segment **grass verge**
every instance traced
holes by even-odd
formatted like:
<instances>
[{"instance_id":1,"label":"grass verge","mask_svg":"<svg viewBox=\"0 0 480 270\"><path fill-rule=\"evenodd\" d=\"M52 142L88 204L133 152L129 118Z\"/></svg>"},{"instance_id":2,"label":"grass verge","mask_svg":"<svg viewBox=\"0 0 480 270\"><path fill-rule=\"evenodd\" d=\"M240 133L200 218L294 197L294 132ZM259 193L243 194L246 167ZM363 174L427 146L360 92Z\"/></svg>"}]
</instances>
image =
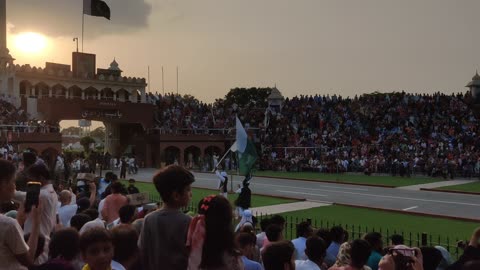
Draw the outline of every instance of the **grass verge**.
<instances>
[{"instance_id":1,"label":"grass verge","mask_svg":"<svg viewBox=\"0 0 480 270\"><path fill-rule=\"evenodd\" d=\"M257 207L289 203L299 201L294 199L280 198L270 196L256 195L252 195L252 207ZM197 188L192 188L192 202L194 206L203 198L209 195L214 194L218 194L218 191L209 189ZM158 193L152 183L136 182L135 185L141 192L146 192L157 197ZM237 197L237 194L229 194L228 198L232 205L234 201ZM128 181L122 181L124 185L128 186Z\"/></svg>"},{"instance_id":2,"label":"grass verge","mask_svg":"<svg viewBox=\"0 0 480 270\"><path fill-rule=\"evenodd\" d=\"M422 233L427 233L427 239L428 243L454 246L457 240L462 240L469 239L474 229L478 227L479 223L431 217L427 217L398 213L352 207L346 206L332 205L305 210L284 213L281 215L286 218L289 223L294 224L307 219L311 219L314 227L328 228L334 225L341 225L352 233L353 231L353 238L359 238L364 233L374 231L381 232L385 237L396 233L403 234L407 245L419 246ZM287 237L295 237L295 229L287 225Z\"/></svg>"},{"instance_id":3,"label":"grass verge","mask_svg":"<svg viewBox=\"0 0 480 270\"><path fill-rule=\"evenodd\" d=\"M289 172L267 171L257 171L253 174L256 176L276 177L297 179L301 179L317 181L332 181L342 183L360 184L377 185L381 185L395 187L414 185L443 181L443 179L438 178L416 177L409 177L411 178L396 176L397 177L389 176L371 176L351 174L329 174L313 172Z\"/></svg>"},{"instance_id":4,"label":"grass verge","mask_svg":"<svg viewBox=\"0 0 480 270\"><path fill-rule=\"evenodd\" d=\"M442 187L438 189L442 190L461 191L466 192L476 193L480 194L480 181L479 181L471 183L458 185Z\"/></svg>"}]
</instances>

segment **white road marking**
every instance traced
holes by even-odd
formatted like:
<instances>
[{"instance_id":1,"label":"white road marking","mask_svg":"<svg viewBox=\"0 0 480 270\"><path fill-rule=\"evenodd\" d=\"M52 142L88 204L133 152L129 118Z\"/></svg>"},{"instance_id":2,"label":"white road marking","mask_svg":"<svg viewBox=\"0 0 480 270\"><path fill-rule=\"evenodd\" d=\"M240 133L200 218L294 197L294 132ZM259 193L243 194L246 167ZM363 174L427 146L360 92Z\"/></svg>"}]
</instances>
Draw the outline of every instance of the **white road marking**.
<instances>
[{"instance_id":1,"label":"white road marking","mask_svg":"<svg viewBox=\"0 0 480 270\"><path fill-rule=\"evenodd\" d=\"M335 193L355 195L380 198L393 199L407 200L416 201L429 202L445 204L459 205L476 206L480 207L480 204L467 203L452 201L433 200L427 199L423 199L407 197L384 195L370 194L366 193L354 192L344 191L332 190L325 188L320 189L308 188L296 187L280 185L269 184L257 183L252 182L253 186L257 185L261 185L271 187L291 188L294 189L301 189L313 191L331 192ZM207 180L216 181L215 179L196 178L202 180Z\"/></svg>"},{"instance_id":2,"label":"white road marking","mask_svg":"<svg viewBox=\"0 0 480 270\"><path fill-rule=\"evenodd\" d=\"M297 192L293 191L277 190L275 190L275 191L283 193L300 194L306 195L319 196L323 197L327 197L328 195L317 194L313 193Z\"/></svg>"},{"instance_id":3,"label":"white road marking","mask_svg":"<svg viewBox=\"0 0 480 270\"><path fill-rule=\"evenodd\" d=\"M295 188L309 190L317 190L321 191L324 189L305 188L299 187L295 187L283 185L267 184L262 183L258 183L254 181L252 181L251 184L254 185L270 186L284 188ZM363 188L352 188L340 187L328 186L328 188L343 190L365 191L369 191L369 189ZM216 181L217 181L217 179L205 178L196 177L195 179L201 180ZM322 184L320 181L318 184Z\"/></svg>"},{"instance_id":4,"label":"white road marking","mask_svg":"<svg viewBox=\"0 0 480 270\"><path fill-rule=\"evenodd\" d=\"M413 209L418 208L418 206L414 206L412 207L408 207L410 208L401 209L404 211L408 211Z\"/></svg>"}]
</instances>

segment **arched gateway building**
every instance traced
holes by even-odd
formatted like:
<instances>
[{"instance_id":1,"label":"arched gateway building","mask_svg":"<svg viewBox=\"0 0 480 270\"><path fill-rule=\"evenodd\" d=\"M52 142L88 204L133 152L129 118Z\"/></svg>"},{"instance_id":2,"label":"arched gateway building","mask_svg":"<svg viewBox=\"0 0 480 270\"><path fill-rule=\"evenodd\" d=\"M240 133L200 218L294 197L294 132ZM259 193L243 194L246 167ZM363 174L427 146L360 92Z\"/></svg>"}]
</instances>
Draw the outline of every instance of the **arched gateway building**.
<instances>
[{"instance_id":1,"label":"arched gateway building","mask_svg":"<svg viewBox=\"0 0 480 270\"><path fill-rule=\"evenodd\" d=\"M6 45L6 0L0 0L0 97L9 101L29 114L33 119L55 123L64 120L74 120L85 119L103 122L106 128L105 149L113 156L121 156L129 146L134 147L136 156L148 166L157 166L173 157L179 164L186 164L187 157L193 154L198 157L203 156L209 148L214 147L222 154L225 149L226 138L222 135L215 136L193 135L156 134L148 131L153 125L155 105L147 103L145 78L139 78L122 76L122 71L114 58L108 69L96 68L96 55L87 53L73 52L71 65L46 62L45 67L32 67L28 65L14 65L14 58L10 55ZM20 151L30 148L39 153L54 155L61 152L61 135L58 131L53 133L33 132L19 132L13 128L7 128L8 132L0 132L0 142L8 141L17 145Z\"/></svg>"}]
</instances>

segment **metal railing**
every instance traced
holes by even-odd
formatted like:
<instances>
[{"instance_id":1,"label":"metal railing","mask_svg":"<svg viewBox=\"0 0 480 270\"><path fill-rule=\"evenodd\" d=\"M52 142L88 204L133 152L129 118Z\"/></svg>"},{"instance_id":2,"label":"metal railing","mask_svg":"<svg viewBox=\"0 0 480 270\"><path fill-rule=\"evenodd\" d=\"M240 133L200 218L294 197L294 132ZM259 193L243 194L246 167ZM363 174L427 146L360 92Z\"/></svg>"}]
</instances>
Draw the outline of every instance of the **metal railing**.
<instances>
[{"instance_id":1,"label":"metal railing","mask_svg":"<svg viewBox=\"0 0 480 270\"><path fill-rule=\"evenodd\" d=\"M350 224L320 219L309 219L294 217L294 216L279 214L285 218L284 236L288 241L297 237L297 225L302 222L309 221L314 229L329 229L334 226L340 226L348 233L349 239L357 239L362 238L366 233L375 232L380 233L385 241L388 241L392 235L396 234L401 235L404 239L404 244L412 247L433 246L442 246L451 254L452 258L457 259L463 254L463 250L456 245L460 240L468 243L468 239L453 238L446 236L429 234L428 232L411 232L382 227L380 226L369 227L365 225L357 224ZM183 212L188 212L197 213L197 202L191 202L189 206L183 208ZM261 221L263 219L271 217L271 215L254 212L254 216L258 218L256 222L258 228ZM150 201L162 204L159 194L149 194ZM385 242L385 247L389 242Z\"/></svg>"},{"instance_id":2,"label":"metal railing","mask_svg":"<svg viewBox=\"0 0 480 270\"><path fill-rule=\"evenodd\" d=\"M58 133L61 129L57 126L51 126L49 125L43 126L39 124L37 125L0 125L0 131L12 131L16 133L33 133L37 132L46 133Z\"/></svg>"},{"instance_id":3,"label":"metal railing","mask_svg":"<svg viewBox=\"0 0 480 270\"><path fill-rule=\"evenodd\" d=\"M320 219L308 219L279 214L286 219L284 233L285 239L291 240L297 237L297 225L302 222L309 221L314 229L329 229L334 226L341 226L348 234L349 239L357 239L361 238L366 234L372 232L377 232L381 234L383 238L385 247L387 245L391 236L395 234L401 235L404 239L404 244L411 247L434 246L443 246L452 256L452 258L458 259L463 254L463 250L456 245L460 240L468 243L467 239L452 238L448 236L434 235L427 232L411 232L382 227L380 226L369 227L365 225L357 224L350 224ZM257 225L263 219L272 216L261 213L253 213L257 218Z\"/></svg>"}]
</instances>

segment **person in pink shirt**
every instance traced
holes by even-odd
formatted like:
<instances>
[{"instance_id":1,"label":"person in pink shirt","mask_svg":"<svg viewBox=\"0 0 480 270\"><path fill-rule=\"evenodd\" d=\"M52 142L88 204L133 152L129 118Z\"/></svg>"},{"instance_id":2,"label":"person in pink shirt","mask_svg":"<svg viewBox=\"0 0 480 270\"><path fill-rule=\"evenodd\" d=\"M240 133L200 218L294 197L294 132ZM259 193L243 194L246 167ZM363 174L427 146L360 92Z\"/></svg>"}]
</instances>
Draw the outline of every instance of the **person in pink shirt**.
<instances>
[{"instance_id":1,"label":"person in pink shirt","mask_svg":"<svg viewBox=\"0 0 480 270\"><path fill-rule=\"evenodd\" d=\"M119 181L111 184L111 188L112 194L108 195L105 199L104 205L101 211L101 215L108 225L119 218L119 209L123 206L128 204L128 198L120 193L122 189L122 185Z\"/></svg>"}]
</instances>

